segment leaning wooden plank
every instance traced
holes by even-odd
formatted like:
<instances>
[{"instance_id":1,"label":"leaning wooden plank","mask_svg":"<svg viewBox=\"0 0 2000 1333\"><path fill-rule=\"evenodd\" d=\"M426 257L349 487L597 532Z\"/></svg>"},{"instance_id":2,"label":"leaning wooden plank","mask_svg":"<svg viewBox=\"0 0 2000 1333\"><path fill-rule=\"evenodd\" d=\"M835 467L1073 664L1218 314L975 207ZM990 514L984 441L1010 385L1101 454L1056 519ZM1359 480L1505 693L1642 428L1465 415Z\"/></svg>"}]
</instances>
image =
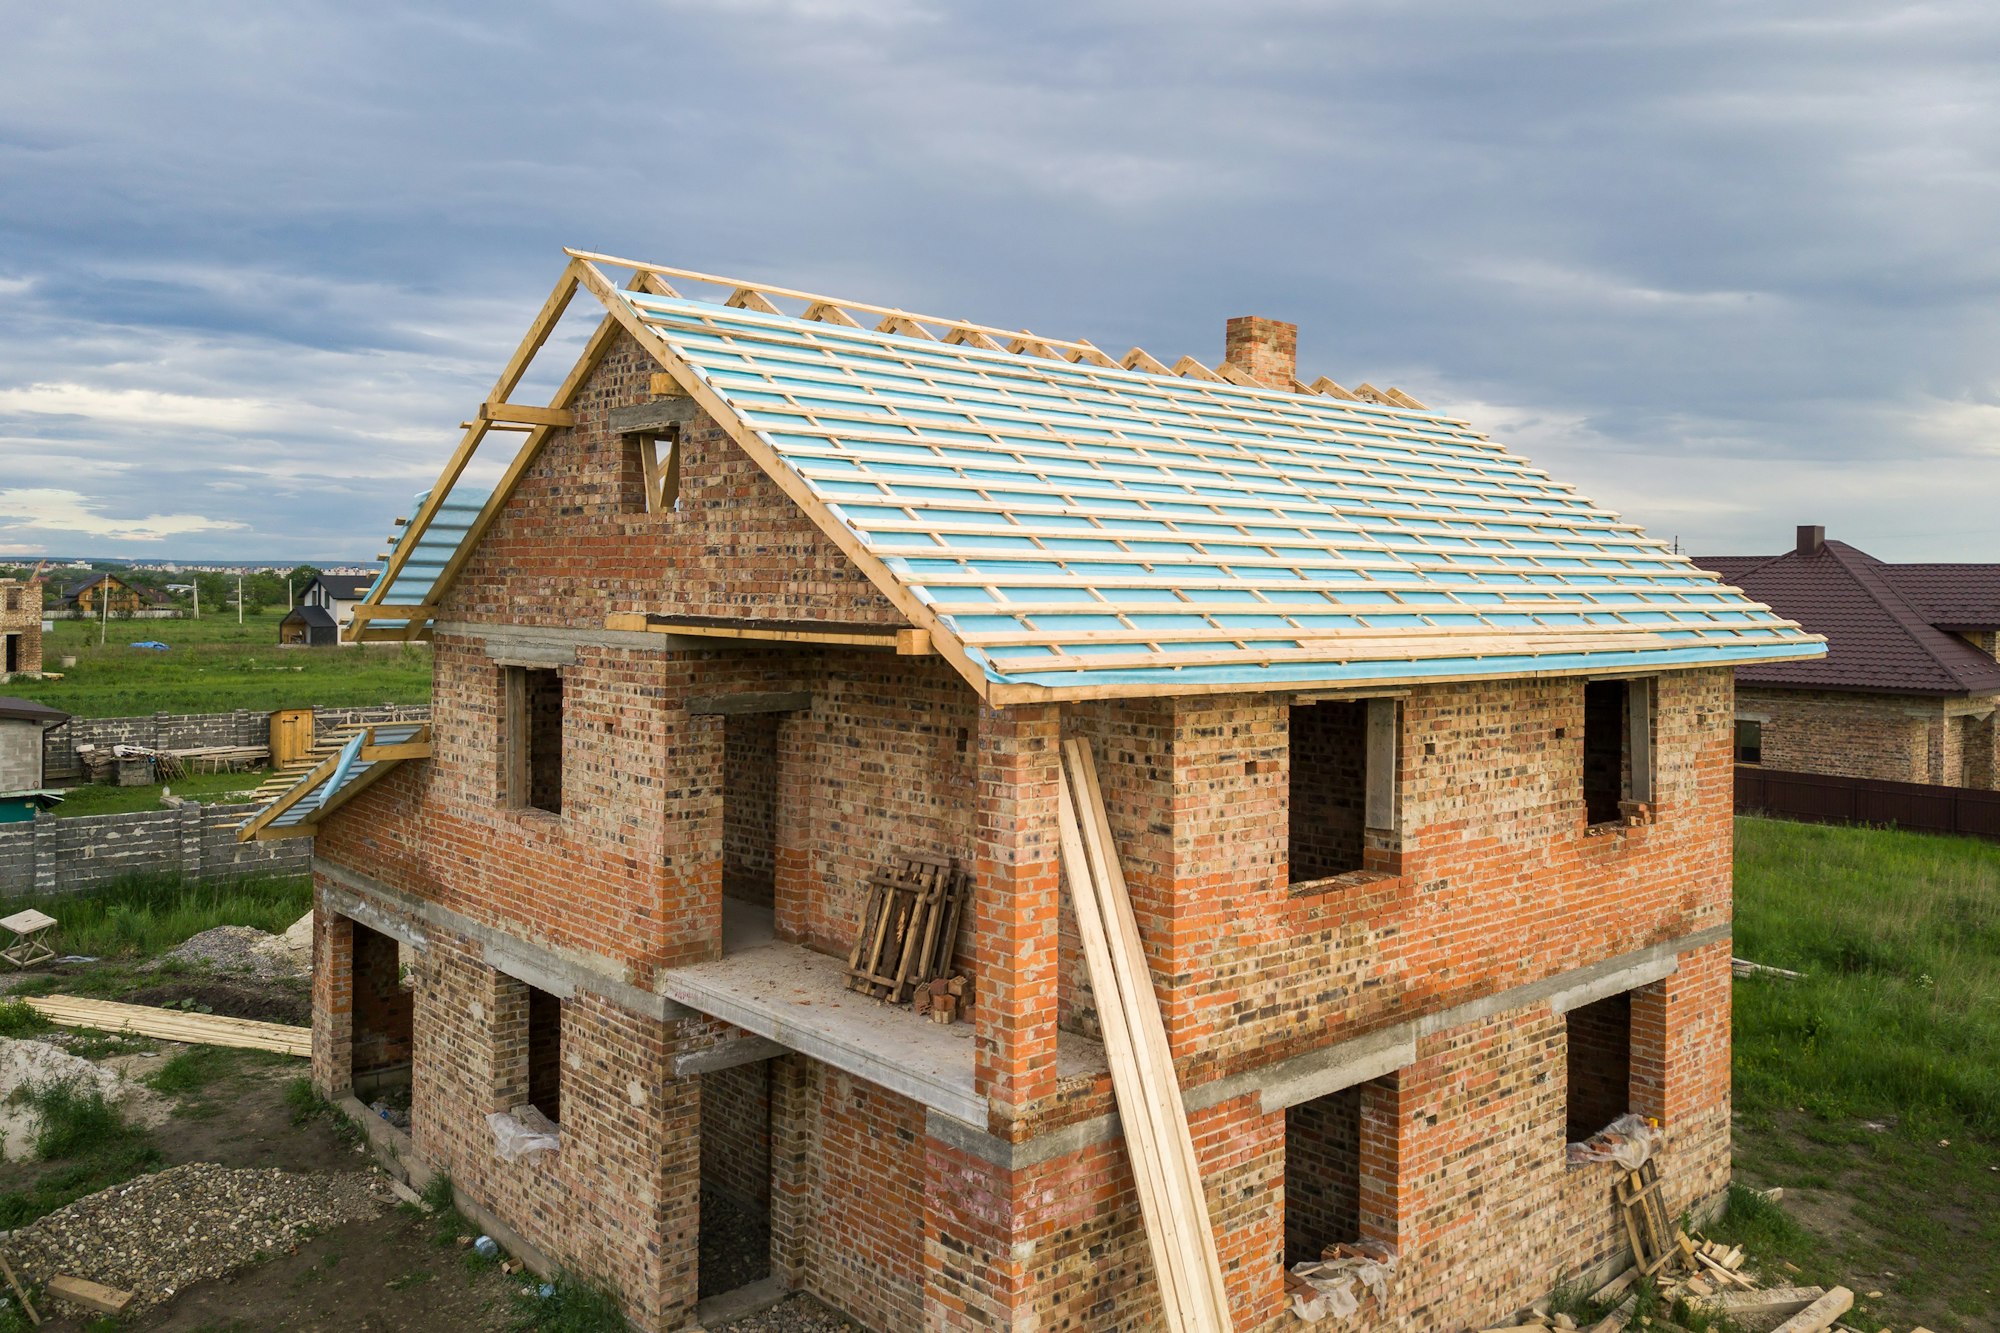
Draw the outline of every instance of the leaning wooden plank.
<instances>
[{"instance_id":1,"label":"leaning wooden plank","mask_svg":"<svg viewBox=\"0 0 2000 1333\"><path fill-rule=\"evenodd\" d=\"M1190 1319L1196 1305L1186 1289L1193 1272L1177 1210L1172 1207L1163 1159L1154 1142L1154 1119L1140 1106L1138 1063L1125 1010L1109 1000L1115 989L1109 944L1067 774L1062 778L1058 804L1060 848L1088 969L1100 998L1100 1024L1117 1100L1166 1319L1170 1333L1193 1333L1203 1327Z\"/></svg>"},{"instance_id":2,"label":"leaning wooden plank","mask_svg":"<svg viewBox=\"0 0 2000 1333\"><path fill-rule=\"evenodd\" d=\"M306 1058L312 1053L310 1028L251 1020L169 1011L157 1008L69 996L27 996L24 1002L58 1025L124 1032L189 1043L263 1050Z\"/></svg>"},{"instance_id":3,"label":"leaning wooden plank","mask_svg":"<svg viewBox=\"0 0 2000 1333\"><path fill-rule=\"evenodd\" d=\"M1843 1286L1836 1286L1803 1310L1773 1328L1769 1333L1818 1333L1827 1328L1852 1307L1853 1293Z\"/></svg>"},{"instance_id":4,"label":"leaning wooden plank","mask_svg":"<svg viewBox=\"0 0 2000 1333\"><path fill-rule=\"evenodd\" d=\"M1762 1290L1720 1292L1696 1302L1705 1311L1733 1318L1737 1316L1786 1317L1799 1313L1827 1294L1826 1289L1817 1286L1773 1288Z\"/></svg>"},{"instance_id":5,"label":"leaning wooden plank","mask_svg":"<svg viewBox=\"0 0 2000 1333\"><path fill-rule=\"evenodd\" d=\"M83 1279L60 1274L50 1279L46 1289L49 1295L103 1314L119 1315L133 1300L133 1293Z\"/></svg>"},{"instance_id":6,"label":"leaning wooden plank","mask_svg":"<svg viewBox=\"0 0 2000 1333\"><path fill-rule=\"evenodd\" d=\"M1088 879L1100 897L1099 908L1111 949L1109 988L1093 977L1093 990L1100 998L1115 993L1126 1013L1142 1079L1134 1091L1157 1127L1158 1145L1174 1188L1184 1232L1192 1242L1190 1283L1200 1302L1191 1313L1197 1329L1231 1330L1233 1326L1198 1163L1152 980L1143 951L1088 742L1073 738L1063 744L1069 799L1073 800L1092 873Z\"/></svg>"}]
</instances>

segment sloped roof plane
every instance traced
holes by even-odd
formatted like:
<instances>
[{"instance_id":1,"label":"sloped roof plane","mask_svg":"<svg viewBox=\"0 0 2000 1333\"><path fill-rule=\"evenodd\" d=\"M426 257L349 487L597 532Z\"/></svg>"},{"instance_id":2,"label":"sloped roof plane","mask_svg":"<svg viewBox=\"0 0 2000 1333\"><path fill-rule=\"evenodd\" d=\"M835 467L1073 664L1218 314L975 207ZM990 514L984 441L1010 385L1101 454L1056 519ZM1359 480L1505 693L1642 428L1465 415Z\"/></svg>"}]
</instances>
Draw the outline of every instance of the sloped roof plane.
<instances>
[{"instance_id":1,"label":"sloped roof plane","mask_svg":"<svg viewBox=\"0 0 2000 1333\"><path fill-rule=\"evenodd\" d=\"M941 341L922 324L949 322L891 312L880 329L865 329L827 298L809 298L815 319L786 315L754 288L738 288L727 304L685 299L658 275L703 276L641 266L623 291L580 255L572 267L608 310L993 702L1717 665L1817 656L1820 642L1453 418L1394 400L1363 401L1344 390L1286 392L1240 383L1198 367L1183 375L1127 369L1090 346L1015 335L1012 350L976 326L958 325ZM411 596L395 602L436 604L448 577ZM505 496L497 492L467 530L473 540ZM1135 349L1126 362L1161 366Z\"/></svg>"},{"instance_id":2,"label":"sloped roof plane","mask_svg":"<svg viewBox=\"0 0 2000 1333\"><path fill-rule=\"evenodd\" d=\"M2000 627L2000 565L1896 565L1885 563L1846 543L1827 539L1820 550L1808 553L1795 550L1771 557L1698 556L1698 562L1826 638L1829 650L1822 661L1765 661L1738 671L1739 683L1919 694L1993 693L2000 690L2000 663L1948 629Z\"/></svg>"}]
</instances>

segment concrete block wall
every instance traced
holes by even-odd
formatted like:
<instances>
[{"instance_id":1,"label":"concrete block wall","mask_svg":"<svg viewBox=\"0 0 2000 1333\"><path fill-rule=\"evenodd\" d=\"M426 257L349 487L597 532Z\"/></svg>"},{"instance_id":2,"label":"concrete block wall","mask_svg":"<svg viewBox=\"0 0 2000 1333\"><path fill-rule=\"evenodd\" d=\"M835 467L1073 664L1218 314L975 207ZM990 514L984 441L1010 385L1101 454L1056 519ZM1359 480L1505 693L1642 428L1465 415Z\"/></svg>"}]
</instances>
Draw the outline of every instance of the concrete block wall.
<instances>
[{"instance_id":1,"label":"concrete block wall","mask_svg":"<svg viewBox=\"0 0 2000 1333\"><path fill-rule=\"evenodd\" d=\"M0 825L0 896L80 893L127 876L172 873L200 883L263 874L304 874L310 869L312 838L237 843L236 828L255 811L252 805L186 805L174 809L58 819L44 816L28 822Z\"/></svg>"},{"instance_id":2,"label":"concrete block wall","mask_svg":"<svg viewBox=\"0 0 2000 1333\"><path fill-rule=\"evenodd\" d=\"M106 718L76 718L46 733L43 740L46 781L54 786L83 781L84 775L75 747L86 743L101 746L128 744L154 749L180 749L207 746L262 746L269 742L269 712L254 710L235 710L231 712L203 714L156 714ZM316 733L322 737L348 725L427 719L428 705L389 705L314 709Z\"/></svg>"}]
</instances>

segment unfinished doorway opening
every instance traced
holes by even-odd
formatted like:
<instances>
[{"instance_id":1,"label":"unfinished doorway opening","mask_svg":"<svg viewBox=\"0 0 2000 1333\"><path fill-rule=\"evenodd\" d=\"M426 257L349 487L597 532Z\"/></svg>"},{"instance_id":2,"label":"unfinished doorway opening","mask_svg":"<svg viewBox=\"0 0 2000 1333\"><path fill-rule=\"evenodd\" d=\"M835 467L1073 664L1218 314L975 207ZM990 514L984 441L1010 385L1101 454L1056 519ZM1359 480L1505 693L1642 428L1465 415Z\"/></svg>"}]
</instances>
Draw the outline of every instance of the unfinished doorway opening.
<instances>
[{"instance_id":1,"label":"unfinished doorway opening","mask_svg":"<svg viewBox=\"0 0 2000 1333\"><path fill-rule=\"evenodd\" d=\"M19 671L21 655L20 649L21 635L9 634L5 636L4 659L4 667L0 669L9 674Z\"/></svg>"},{"instance_id":2,"label":"unfinished doorway opening","mask_svg":"<svg viewBox=\"0 0 2000 1333\"><path fill-rule=\"evenodd\" d=\"M1355 1086L1291 1106L1286 1112L1285 1169L1285 1267L1321 1259L1332 1245L1360 1241L1360 1175L1362 1086Z\"/></svg>"},{"instance_id":3,"label":"unfinished doorway opening","mask_svg":"<svg viewBox=\"0 0 2000 1333\"><path fill-rule=\"evenodd\" d=\"M724 716L723 721L723 890L725 898L769 911L774 903L779 752L778 737L782 713L765 712Z\"/></svg>"},{"instance_id":4,"label":"unfinished doorway opening","mask_svg":"<svg viewBox=\"0 0 2000 1333\"><path fill-rule=\"evenodd\" d=\"M1568 1073L1566 1123L1567 1141L1584 1142L1630 1109L1631 1027L1631 995L1627 991L1569 1011L1565 1016Z\"/></svg>"},{"instance_id":5,"label":"unfinished doorway opening","mask_svg":"<svg viewBox=\"0 0 2000 1333\"><path fill-rule=\"evenodd\" d=\"M700 1077L700 1188L697 1286L699 1300L725 1294L771 1276L772 1116L772 1061L767 1059L703 1073Z\"/></svg>"},{"instance_id":6,"label":"unfinished doorway opening","mask_svg":"<svg viewBox=\"0 0 2000 1333\"><path fill-rule=\"evenodd\" d=\"M412 1078L414 989L404 981L397 940L358 923L352 923L352 1025L350 1082L356 1097L366 1104L382 1101L407 1113Z\"/></svg>"}]
</instances>

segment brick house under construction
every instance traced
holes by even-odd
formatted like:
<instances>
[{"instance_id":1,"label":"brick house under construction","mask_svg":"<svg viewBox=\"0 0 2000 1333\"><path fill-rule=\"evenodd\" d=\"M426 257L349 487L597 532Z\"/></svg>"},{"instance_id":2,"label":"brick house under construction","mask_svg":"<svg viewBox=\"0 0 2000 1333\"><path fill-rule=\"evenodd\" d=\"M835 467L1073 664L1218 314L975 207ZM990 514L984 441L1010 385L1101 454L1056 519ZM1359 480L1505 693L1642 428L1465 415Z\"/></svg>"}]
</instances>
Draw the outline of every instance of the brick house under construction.
<instances>
[{"instance_id":1,"label":"brick house under construction","mask_svg":"<svg viewBox=\"0 0 2000 1333\"><path fill-rule=\"evenodd\" d=\"M355 616L365 638L429 637L437 677L430 727L366 732L246 825L245 837L316 833L315 1083L328 1094L411 1085L412 1150L531 1254L615 1289L641 1329L687 1327L702 1299L753 1280L812 1293L873 1330L1292 1328L1286 1268L1347 1244L1395 1263L1349 1327L1480 1328L1623 1249L1607 1163L1572 1164L1565 1147L1630 1111L1661 1121L1660 1171L1675 1211L1716 1198L1728 1180L1732 666L1818 653L1819 643L1469 429L1396 392L1296 381L1290 325L1232 320L1222 366L1146 357L670 270L577 255ZM870 875L906 852L956 860L972 881L954 968L972 981L966 1021L940 1025L843 987ZM1151 1013L1164 1047L1187 1125L1227 1314L1209 1321L1163 1307L1154 1157L1127 1143L1128 1004ZM1077 892L1065 741L1086 742L1149 984L1111 1004ZM579 287L604 305L601 320L547 408L506 401ZM490 493L459 479L484 438L518 446ZM720 1217L769 1245L746 1260L714 1243Z\"/></svg>"}]
</instances>

